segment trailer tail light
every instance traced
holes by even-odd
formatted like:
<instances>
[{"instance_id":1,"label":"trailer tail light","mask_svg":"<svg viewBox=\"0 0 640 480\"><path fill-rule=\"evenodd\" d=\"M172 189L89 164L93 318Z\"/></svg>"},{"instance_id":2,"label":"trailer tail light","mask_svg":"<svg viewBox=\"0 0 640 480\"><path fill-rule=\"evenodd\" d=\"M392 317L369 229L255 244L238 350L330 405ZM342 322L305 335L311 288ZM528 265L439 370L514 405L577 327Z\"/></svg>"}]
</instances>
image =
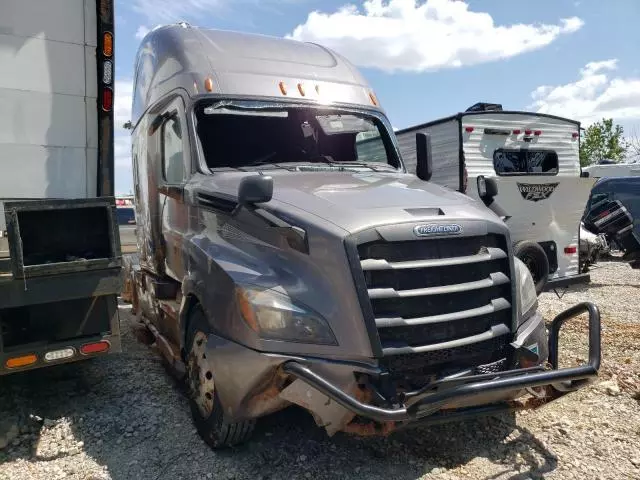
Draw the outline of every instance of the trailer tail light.
<instances>
[{"instance_id":1,"label":"trailer tail light","mask_svg":"<svg viewBox=\"0 0 640 480\"><path fill-rule=\"evenodd\" d=\"M564 253L568 255L573 254L575 254L577 251L577 247L575 246L568 246L564 248Z\"/></svg>"},{"instance_id":2,"label":"trailer tail light","mask_svg":"<svg viewBox=\"0 0 640 480\"><path fill-rule=\"evenodd\" d=\"M102 109L107 112L111 111L113 106L113 92L111 88L107 87L105 87L103 91L102 98Z\"/></svg>"},{"instance_id":3,"label":"trailer tail light","mask_svg":"<svg viewBox=\"0 0 640 480\"><path fill-rule=\"evenodd\" d=\"M17 357L9 358L5 363L6 368L10 369L14 368L18 368L28 366L34 364L37 360L37 356L34 354L30 354Z\"/></svg>"},{"instance_id":4,"label":"trailer tail light","mask_svg":"<svg viewBox=\"0 0 640 480\"><path fill-rule=\"evenodd\" d=\"M113 75L113 65L111 61L108 60L103 63L103 81L106 85L110 85L112 83Z\"/></svg>"},{"instance_id":5,"label":"trailer tail light","mask_svg":"<svg viewBox=\"0 0 640 480\"><path fill-rule=\"evenodd\" d=\"M470 126L466 126L465 128L465 132L470 133L472 133L474 131L474 127Z\"/></svg>"},{"instance_id":6,"label":"trailer tail light","mask_svg":"<svg viewBox=\"0 0 640 480\"><path fill-rule=\"evenodd\" d=\"M519 135L521 132L521 130L519 129L514 129L512 133L515 135Z\"/></svg>"},{"instance_id":7,"label":"trailer tail light","mask_svg":"<svg viewBox=\"0 0 640 480\"><path fill-rule=\"evenodd\" d=\"M112 33L108 32L105 32L103 36L103 52L104 56L109 57L113 56L113 37Z\"/></svg>"},{"instance_id":8,"label":"trailer tail light","mask_svg":"<svg viewBox=\"0 0 640 480\"><path fill-rule=\"evenodd\" d=\"M54 350L47 352L44 356L44 361L49 362L57 361L73 357L75 354L75 350L70 347L61 349Z\"/></svg>"},{"instance_id":9,"label":"trailer tail light","mask_svg":"<svg viewBox=\"0 0 640 480\"><path fill-rule=\"evenodd\" d=\"M109 350L110 346L109 342L105 341L98 341L100 342L89 343L84 345L80 348L80 352L85 355L105 352Z\"/></svg>"},{"instance_id":10,"label":"trailer tail light","mask_svg":"<svg viewBox=\"0 0 640 480\"><path fill-rule=\"evenodd\" d=\"M540 130L536 130L533 132L535 136L540 136L542 133L542 131Z\"/></svg>"}]
</instances>

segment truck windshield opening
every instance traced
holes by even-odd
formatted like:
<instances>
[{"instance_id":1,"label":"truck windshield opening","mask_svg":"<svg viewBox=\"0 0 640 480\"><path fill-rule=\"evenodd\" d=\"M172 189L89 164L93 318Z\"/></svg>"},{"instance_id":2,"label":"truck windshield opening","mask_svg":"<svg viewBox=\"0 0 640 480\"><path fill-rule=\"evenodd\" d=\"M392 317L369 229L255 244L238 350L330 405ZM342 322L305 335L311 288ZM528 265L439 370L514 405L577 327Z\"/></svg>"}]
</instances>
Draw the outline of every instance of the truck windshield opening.
<instances>
[{"instance_id":1,"label":"truck windshield opening","mask_svg":"<svg viewBox=\"0 0 640 480\"><path fill-rule=\"evenodd\" d=\"M516 149L503 149L501 148L494 151L493 157L495 170L498 175L557 175L559 166L557 152L550 150Z\"/></svg>"},{"instance_id":2,"label":"truck windshield opening","mask_svg":"<svg viewBox=\"0 0 640 480\"><path fill-rule=\"evenodd\" d=\"M268 165L283 168L295 167L300 164L319 163L326 168L398 168L400 163L391 146L391 140L384 125L374 116L360 113L312 108L281 106L258 107L254 104L250 107L228 103L202 108L197 113L197 131L207 165L210 169L225 168L244 168Z\"/></svg>"}]
</instances>

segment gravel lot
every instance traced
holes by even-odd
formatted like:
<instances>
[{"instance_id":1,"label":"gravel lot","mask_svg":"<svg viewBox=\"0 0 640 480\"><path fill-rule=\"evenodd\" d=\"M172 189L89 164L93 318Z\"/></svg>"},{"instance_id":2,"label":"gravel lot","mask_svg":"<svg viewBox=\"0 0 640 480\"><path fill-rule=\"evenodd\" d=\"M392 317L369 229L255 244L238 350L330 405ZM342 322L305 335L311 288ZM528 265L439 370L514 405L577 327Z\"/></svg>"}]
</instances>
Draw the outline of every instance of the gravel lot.
<instances>
[{"instance_id":1,"label":"gravel lot","mask_svg":"<svg viewBox=\"0 0 640 480\"><path fill-rule=\"evenodd\" d=\"M400 432L383 439L361 439L339 434L329 439L302 410L290 409L262 420L251 443L231 451L213 452L204 445L192 427L187 403L179 385L167 374L157 354L136 341L130 328L135 322L124 305L121 310L125 350L123 354L0 379L0 448L0 471L0 479L29 480L66 478L79 479L295 479L355 478L370 479L526 479L530 478L585 479L639 479L640 471L640 272L618 262L602 262L593 269L591 286L573 289L560 300L552 293L543 294L539 302L547 318L578 301L593 300L602 308L604 357L600 382L537 411L518 414L515 421L509 416ZM564 364L573 364L586 356L586 321L566 327L561 343L565 349Z\"/></svg>"}]
</instances>

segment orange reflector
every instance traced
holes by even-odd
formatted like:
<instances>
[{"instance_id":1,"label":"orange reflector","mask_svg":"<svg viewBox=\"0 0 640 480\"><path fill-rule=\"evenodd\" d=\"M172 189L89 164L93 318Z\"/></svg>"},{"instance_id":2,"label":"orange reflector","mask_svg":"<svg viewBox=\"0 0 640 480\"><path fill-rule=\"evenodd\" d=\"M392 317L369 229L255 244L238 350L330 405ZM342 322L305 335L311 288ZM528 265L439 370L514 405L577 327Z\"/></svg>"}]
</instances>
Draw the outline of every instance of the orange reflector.
<instances>
[{"instance_id":1,"label":"orange reflector","mask_svg":"<svg viewBox=\"0 0 640 480\"><path fill-rule=\"evenodd\" d=\"M99 341L101 342L90 343L83 345L80 349L81 353L86 355L87 354L100 353L109 350L110 346L109 342L105 341Z\"/></svg>"},{"instance_id":2,"label":"orange reflector","mask_svg":"<svg viewBox=\"0 0 640 480\"><path fill-rule=\"evenodd\" d=\"M279 88L281 92L283 95L287 95L287 89L285 83L281 81L280 83L279 81Z\"/></svg>"},{"instance_id":3,"label":"orange reflector","mask_svg":"<svg viewBox=\"0 0 640 480\"><path fill-rule=\"evenodd\" d=\"M213 82L210 76L205 81L204 83L205 89L208 92L212 92L213 90Z\"/></svg>"},{"instance_id":4,"label":"orange reflector","mask_svg":"<svg viewBox=\"0 0 640 480\"><path fill-rule=\"evenodd\" d=\"M110 57L113 55L113 35L109 32L105 32L103 36L103 53L105 56Z\"/></svg>"},{"instance_id":5,"label":"orange reflector","mask_svg":"<svg viewBox=\"0 0 640 480\"><path fill-rule=\"evenodd\" d=\"M378 106L378 102L376 97L374 93L370 91L369 96L371 102L374 106Z\"/></svg>"},{"instance_id":6,"label":"orange reflector","mask_svg":"<svg viewBox=\"0 0 640 480\"><path fill-rule=\"evenodd\" d=\"M300 83L298 83L297 88L298 86L298 90L301 96L305 96L305 92L304 85Z\"/></svg>"},{"instance_id":7,"label":"orange reflector","mask_svg":"<svg viewBox=\"0 0 640 480\"><path fill-rule=\"evenodd\" d=\"M113 106L113 92L110 88L106 87L105 87L103 91L102 107L104 111L111 111L111 110Z\"/></svg>"},{"instance_id":8,"label":"orange reflector","mask_svg":"<svg viewBox=\"0 0 640 480\"><path fill-rule=\"evenodd\" d=\"M17 368L27 366L36 363L38 357L34 354L31 354L22 356L11 358L7 360L5 364L7 368Z\"/></svg>"}]
</instances>

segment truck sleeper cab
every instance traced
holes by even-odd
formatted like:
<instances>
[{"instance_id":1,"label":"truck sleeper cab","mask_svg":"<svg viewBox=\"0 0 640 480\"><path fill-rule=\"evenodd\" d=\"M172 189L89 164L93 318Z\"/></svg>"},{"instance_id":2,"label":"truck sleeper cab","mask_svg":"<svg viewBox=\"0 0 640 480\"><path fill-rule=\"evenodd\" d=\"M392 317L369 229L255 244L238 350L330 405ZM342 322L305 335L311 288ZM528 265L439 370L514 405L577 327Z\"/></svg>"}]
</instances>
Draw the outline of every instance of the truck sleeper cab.
<instances>
[{"instance_id":1,"label":"truck sleeper cab","mask_svg":"<svg viewBox=\"0 0 640 480\"><path fill-rule=\"evenodd\" d=\"M526 267L513 256L508 229L498 217L470 198L430 183L429 138L417 135L420 178L406 172L389 122L368 84L347 60L321 46L256 35L201 29L182 24L159 27L144 37L137 56L132 113L132 150L140 263L126 272L136 313L152 333L160 350L187 382L193 418L202 437L215 448L247 440L257 418L295 404L307 409L327 432L386 433L403 426L440 418L447 413L453 417L514 407L526 389L538 403L554 399L596 377L600 359L599 312L593 304L581 304L557 317L548 338L538 307L535 288ZM590 360L584 367L557 369L557 332L564 321L587 310L590 316Z\"/></svg>"}]
</instances>

